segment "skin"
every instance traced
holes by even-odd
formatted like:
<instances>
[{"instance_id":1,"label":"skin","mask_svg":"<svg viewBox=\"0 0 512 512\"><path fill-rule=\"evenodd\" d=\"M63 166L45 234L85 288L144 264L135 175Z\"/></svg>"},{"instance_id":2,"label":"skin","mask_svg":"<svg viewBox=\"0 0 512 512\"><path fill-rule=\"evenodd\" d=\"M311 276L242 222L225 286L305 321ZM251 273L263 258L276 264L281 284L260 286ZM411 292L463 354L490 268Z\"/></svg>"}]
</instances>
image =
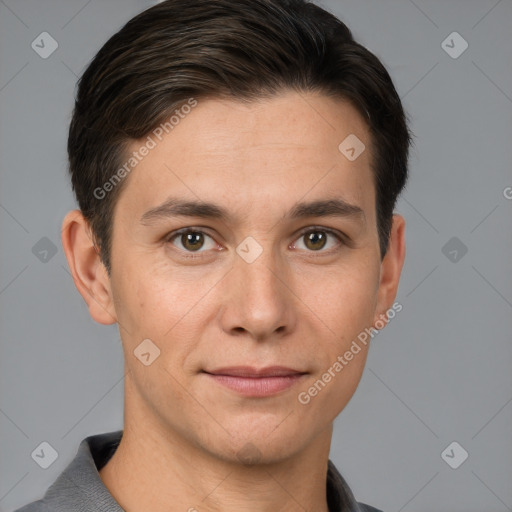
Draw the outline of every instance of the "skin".
<instances>
[{"instance_id":1,"label":"skin","mask_svg":"<svg viewBox=\"0 0 512 512\"><path fill-rule=\"evenodd\" d=\"M68 213L63 222L62 241L75 284L89 307L91 318L102 324L119 323L125 359L124 435L118 450L100 473L103 482L126 511L293 511L327 511L326 474L334 420L351 399L361 378L369 345L365 346L306 406L298 402L298 394L309 389L348 349L357 335L383 317L395 300L405 254L404 219L396 214L385 260L380 260L368 126L350 103L321 96L287 91L273 98L246 105L230 100L204 99L133 169L113 213L112 272L109 278L92 241L91 230L78 209ZM283 365L309 373L299 383L284 391L265 398L244 397L218 384L200 370L237 365L260 367ZM146 226L139 221L144 212L164 202L170 196L216 203L230 210L230 220L179 217L167 218ZM333 216L287 220L284 216L297 202L339 198L363 208L361 219ZM204 245L195 253L181 236L166 242L166 236L185 226L202 230ZM338 149L340 142L353 132L368 148L354 161L349 161ZM136 347L147 337L160 349L160 356L146 367L134 354ZM250 264L236 253L236 248L248 235L254 238L264 251ZM346 244L327 234L326 245L310 243L301 231L310 227L316 233L328 228L344 233ZM257 460L247 464L239 458L250 442ZM135 141L132 150L138 149L143 141Z\"/></svg>"}]
</instances>

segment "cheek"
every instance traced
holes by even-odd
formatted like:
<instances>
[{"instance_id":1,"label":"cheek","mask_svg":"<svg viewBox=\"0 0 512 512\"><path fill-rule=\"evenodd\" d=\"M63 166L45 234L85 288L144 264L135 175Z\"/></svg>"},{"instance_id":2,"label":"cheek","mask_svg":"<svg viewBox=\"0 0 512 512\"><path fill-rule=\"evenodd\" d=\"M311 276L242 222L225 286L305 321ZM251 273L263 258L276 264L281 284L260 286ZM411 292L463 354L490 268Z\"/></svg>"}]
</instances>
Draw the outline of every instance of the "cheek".
<instances>
[{"instance_id":1,"label":"cheek","mask_svg":"<svg viewBox=\"0 0 512 512\"><path fill-rule=\"evenodd\" d=\"M336 345L331 352L327 362L318 373L314 375L299 391L297 398L299 403L298 408L299 413L303 415L305 421L317 421L316 418L322 418L325 424L332 422L346 406L354 394L359 384L367 358L368 346L358 342L349 341Z\"/></svg>"},{"instance_id":2,"label":"cheek","mask_svg":"<svg viewBox=\"0 0 512 512\"><path fill-rule=\"evenodd\" d=\"M187 340L193 337L196 325L203 316L209 314L204 309L209 301L203 299L219 280L219 276L212 272L207 276L193 271L177 270L164 263L152 265L126 265L118 275L130 276L130 279L119 280L116 289L120 306L118 317L125 330L131 345L137 345L142 339L151 338L163 351L172 346L174 355L179 358L177 351L185 353L189 344ZM180 340L179 346L173 342L178 336ZM141 272L141 267L147 270Z\"/></svg>"},{"instance_id":3,"label":"cheek","mask_svg":"<svg viewBox=\"0 0 512 512\"><path fill-rule=\"evenodd\" d=\"M319 271L316 280L312 276L308 280L308 286L304 287L303 294L310 293L309 301L314 299L314 311L319 319L318 326L326 334L322 344L322 351L315 350L318 363L316 375L307 385L315 387L306 389L306 399L311 399L311 407L305 408L311 413L320 415L322 407L328 409L333 419L345 407L358 386L365 364L370 343L367 329L371 326L377 301L378 268L375 264L365 263L360 260L359 264L352 263L338 266L329 272ZM325 324L330 330L325 330Z\"/></svg>"},{"instance_id":4,"label":"cheek","mask_svg":"<svg viewBox=\"0 0 512 512\"><path fill-rule=\"evenodd\" d=\"M113 278L112 292L116 303L116 311L119 323L132 342L136 344L139 338L152 338L158 339L173 326L173 317L179 314L175 307L180 302L176 300L177 292L172 287L172 280L162 278L156 269L150 268L146 271L141 271L145 266L138 264L131 264L125 261L122 267L117 267L117 273Z\"/></svg>"},{"instance_id":5,"label":"cheek","mask_svg":"<svg viewBox=\"0 0 512 512\"><path fill-rule=\"evenodd\" d=\"M363 329L371 324L377 303L378 279L378 268L373 264L366 264L361 260L357 262L348 261L341 265L333 266L327 270L323 268L309 273L307 278L303 283L301 294L306 304L310 304L315 313L336 333L345 337L357 334L354 330Z\"/></svg>"}]
</instances>

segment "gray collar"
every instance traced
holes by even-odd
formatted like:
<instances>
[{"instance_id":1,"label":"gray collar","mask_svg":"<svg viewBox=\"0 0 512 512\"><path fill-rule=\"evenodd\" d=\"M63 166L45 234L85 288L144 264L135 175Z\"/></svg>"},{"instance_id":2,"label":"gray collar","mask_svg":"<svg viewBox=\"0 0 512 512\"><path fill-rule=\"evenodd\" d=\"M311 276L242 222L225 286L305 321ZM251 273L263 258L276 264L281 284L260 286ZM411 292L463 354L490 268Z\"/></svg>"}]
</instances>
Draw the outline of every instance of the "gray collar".
<instances>
[{"instance_id":1,"label":"gray collar","mask_svg":"<svg viewBox=\"0 0 512 512\"><path fill-rule=\"evenodd\" d=\"M81 512L124 512L105 486L99 475L99 470L109 461L119 444L122 436L123 430L93 435L86 438L80 443L76 456L48 489L43 499L38 503L46 506L37 510L60 511L67 511L77 509L77 504ZM331 461L329 459L327 477L327 499L330 512L380 512L373 508L356 502L353 494L348 485Z\"/></svg>"}]
</instances>

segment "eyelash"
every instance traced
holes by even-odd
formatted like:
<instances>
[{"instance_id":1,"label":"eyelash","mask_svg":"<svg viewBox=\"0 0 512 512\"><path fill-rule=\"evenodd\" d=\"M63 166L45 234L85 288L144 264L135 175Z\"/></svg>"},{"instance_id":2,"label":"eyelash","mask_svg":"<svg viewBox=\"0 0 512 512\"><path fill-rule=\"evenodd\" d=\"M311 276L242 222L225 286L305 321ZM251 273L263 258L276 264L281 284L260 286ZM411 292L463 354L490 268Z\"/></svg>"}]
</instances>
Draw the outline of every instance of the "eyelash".
<instances>
[{"instance_id":1,"label":"eyelash","mask_svg":"<svg viewBox=\"0 0 512 512\"><path fill-rule=\"evenodd\" d=\"M338 250L347 243L344 236L340 233L332 229L319 226L311 226L306 228L300 232L295 240L297 240L309 233L316 232L325 232L335 237L338 241L339 245L326 251L322 250L316 251L307 251L313 253L318 253L321 255L330 254ZM201 233L213 239L214 238L199 227L195 228L193 226L174 231L164 237L164 243L172 243L173 240L183 234L190 233ZM179 252L184 253L184 258L193 259L202 258L205 251L199 251L195 253L190 251L177 249Z\"/></svg>"}]
</instances>

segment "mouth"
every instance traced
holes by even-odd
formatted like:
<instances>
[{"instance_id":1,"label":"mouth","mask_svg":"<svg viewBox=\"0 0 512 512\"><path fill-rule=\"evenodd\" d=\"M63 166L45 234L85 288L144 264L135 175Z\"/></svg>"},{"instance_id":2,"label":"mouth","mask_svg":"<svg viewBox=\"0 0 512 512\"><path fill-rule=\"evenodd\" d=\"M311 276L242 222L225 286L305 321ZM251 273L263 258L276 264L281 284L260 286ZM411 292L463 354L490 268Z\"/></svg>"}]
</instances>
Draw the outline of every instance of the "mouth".
<instances>
[{"instance_id":1,"label":"mouth","mask_svg":"<svg viewBox=\"0 0 512 512\"><path fill-rule=\"evenodd\" d=\"M291 376L299 374L305 374L305 372L282 366L272 366L259 369L248 366L237 366L235 367L228 367L212 370L204 370L204 372L213 375L220 375L236 377L258 378L267 377L282 377Z\"/></svg>"},{"instance_id":2,"label":"mouth","mask_svg":"<svg viewBox=\"0 0 512 512\"><path fill-rule=\"evenodd\" d=\"M242 395L249 397L261 397L270 396L286 390L300 381L308 373L293 369L281 366L275 366L258 369L246 366L221 368L213 370L203 370L203 373L219 384Z\"/></svg>"}]
</instances>

